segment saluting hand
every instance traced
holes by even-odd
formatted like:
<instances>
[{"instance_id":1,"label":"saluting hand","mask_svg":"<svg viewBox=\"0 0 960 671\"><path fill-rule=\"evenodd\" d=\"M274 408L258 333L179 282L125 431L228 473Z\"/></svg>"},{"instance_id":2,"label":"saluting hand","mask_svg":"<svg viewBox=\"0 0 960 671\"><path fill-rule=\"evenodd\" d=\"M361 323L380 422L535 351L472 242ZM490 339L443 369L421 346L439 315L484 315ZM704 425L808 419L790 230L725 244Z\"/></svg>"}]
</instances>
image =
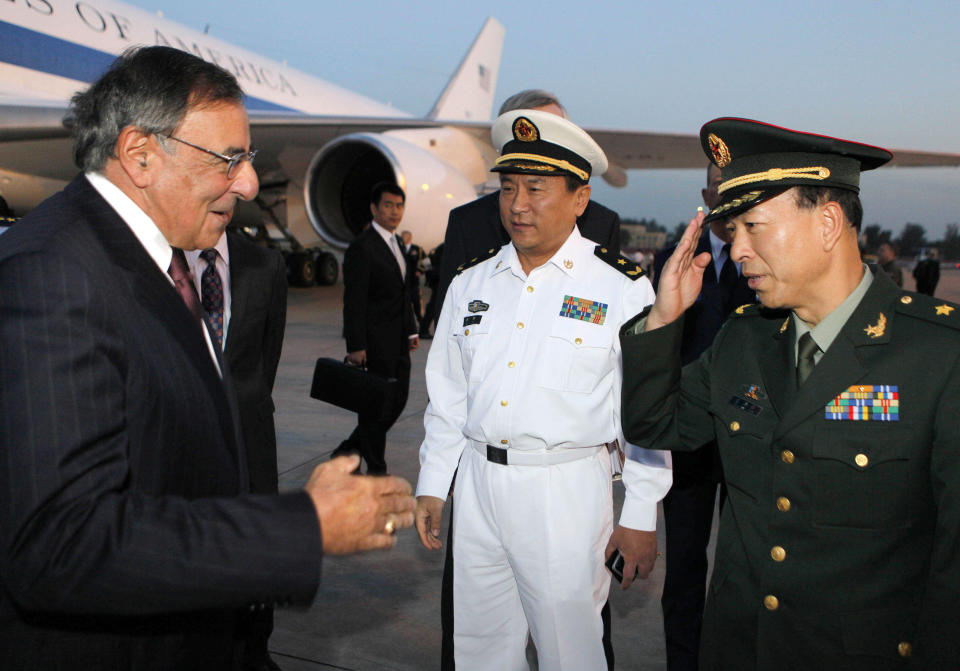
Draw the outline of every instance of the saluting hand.
<instances>
[{"instance_id":1,"label":"saluting hand","mask_svg":"<svg viewBox=\"0 0 960 671\"><path fill-rule=\"evenodd\" d=\"M355 455L335 458L317 467L304 488L313 500L320 522L324 554L344 554L394 547L396 540L393 530L412 526L414 504L410 484L404 479L392 476L379 477L351 475L359 465L359 457Z\"/></svg>"},{"instance_id":2,"label":"saluting hand","mask_svg":"<svg viewBox=\"0 0 960 671\"><path fill-rule=\"evenodd\" d=\"M675 250L662 269L656 299L647 318L645 330L650 331L675 321L697 300L702 284L704 271L711 259L709 251L695 256L695 252L702 228L705 215L701 210L690 222Z\"/></svg>"}]
</instances>

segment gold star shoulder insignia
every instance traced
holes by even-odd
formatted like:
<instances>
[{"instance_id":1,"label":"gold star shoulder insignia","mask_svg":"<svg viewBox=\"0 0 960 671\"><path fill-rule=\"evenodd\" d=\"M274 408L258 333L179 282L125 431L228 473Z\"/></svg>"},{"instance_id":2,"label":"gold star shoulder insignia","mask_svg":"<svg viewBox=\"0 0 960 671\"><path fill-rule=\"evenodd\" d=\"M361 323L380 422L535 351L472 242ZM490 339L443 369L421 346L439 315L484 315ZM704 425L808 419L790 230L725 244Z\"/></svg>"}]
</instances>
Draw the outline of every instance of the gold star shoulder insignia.
<instances>
[{"instance_id":1,"label":"gold star shoulder insignia","mask_svg":"<svg viewBox=\"0 0 960 671\"><path fill-rule=\"evenodd\" d=\"M922 294L904 294L896 305L897 312L908 315L912 318L920 319L939 326L960 330L960 311L958 305Z\"/></svg>"},{"instance_id":2,"label":"gold star shoulder insignia","mask_svg":"<svg viewBox=\"0 0 960 671\"><path fill-rule=\"evenodd\" d=\"M633 280L635 280L644 275L642 267L637 264L632 260L621 255L614 250L598 245L594 250L594 255L619 272Z\"/></svg>"},{"instance_id":3,"label":"gold star shoulder insignia","mask_svg":"<svg viewBox=\"0 0 960 671\"><path fill-rule=\"evenodd\" d=\"M868 324L864 331L870 338L878 338L884 336L887 320L884 314L880 313L876 324L872 325Z\"/></svg>"}]
</instances>

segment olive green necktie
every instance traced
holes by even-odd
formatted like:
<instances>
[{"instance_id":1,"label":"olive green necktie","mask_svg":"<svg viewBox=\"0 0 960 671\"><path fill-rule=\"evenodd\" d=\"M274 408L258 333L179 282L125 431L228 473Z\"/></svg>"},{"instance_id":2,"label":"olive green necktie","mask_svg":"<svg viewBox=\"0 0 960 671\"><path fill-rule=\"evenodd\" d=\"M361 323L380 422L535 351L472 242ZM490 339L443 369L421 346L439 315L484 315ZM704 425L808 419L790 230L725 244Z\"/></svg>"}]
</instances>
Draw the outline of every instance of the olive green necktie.
<instances>
[{"instance_id":1,"label":"olive green necktie","mask_svg":"<svg viewBox=\"0 0 960 671\"><path fill-rule=\"evenodd\" d=\"M801 387L815 367L815 354L821 350L815 341L814 341L810 332L806 332L800 338L798 342L798 348L796 378L798 388Z\"/></svg>"}]
</instances>

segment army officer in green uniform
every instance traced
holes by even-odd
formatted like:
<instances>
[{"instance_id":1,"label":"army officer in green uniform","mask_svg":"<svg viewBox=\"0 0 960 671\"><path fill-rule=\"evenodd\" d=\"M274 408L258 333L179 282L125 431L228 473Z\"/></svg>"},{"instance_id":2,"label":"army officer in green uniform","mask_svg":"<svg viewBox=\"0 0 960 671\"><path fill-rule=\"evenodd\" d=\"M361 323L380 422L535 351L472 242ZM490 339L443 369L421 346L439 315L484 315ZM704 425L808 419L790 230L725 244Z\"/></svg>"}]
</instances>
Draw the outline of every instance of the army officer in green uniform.
<instances>
[{"instance_id":1,"label":"army officer in green uniform","mask_svg":"<svg viewBox=\"0 0 960 671\"><path fill-rule=\"evenodd\" d=\"M886 275L862 264L857 243L862 211L858 195L860 171L878 167L892 157L883 149L745 120L724 118L707 123L700 133L704 151L722 171L721 201L710 213L696 216L664 269L655 305L621 329L624 365L622 422L627 441L654 448L692 450L716 438L730 495L720 523L716 557L703 624L700 671L880 671L898 669L960 669L960 325L960 310L954 305L898 289ZM708 255L693 255L701 224L724 217L734 235L731 253L762 303L738 308L704 356L680 370L682 314L697 297Z\"/></svg>"}]
</instances>

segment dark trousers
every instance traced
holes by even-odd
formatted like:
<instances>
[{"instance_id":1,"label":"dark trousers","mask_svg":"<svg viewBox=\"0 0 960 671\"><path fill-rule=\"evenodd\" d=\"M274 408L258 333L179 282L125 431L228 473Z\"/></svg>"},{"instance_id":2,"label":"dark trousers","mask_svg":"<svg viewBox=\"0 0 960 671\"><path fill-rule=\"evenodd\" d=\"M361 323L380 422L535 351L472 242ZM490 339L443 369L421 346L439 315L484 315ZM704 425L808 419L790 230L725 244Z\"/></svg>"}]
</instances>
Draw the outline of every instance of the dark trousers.
<instances>
[{"instance_id":1,"label":"dark trousers","mask_svg":"<svg viewBox=\"0 0 960 671\"><path fill-rule=\"evenodd\" d=\"M453 565L453 496L448 497L450 522L448 530L441 590L441 627L442 631L441 650L441 671L455 671L454 644ZM614 667L614 654L611 638L611 613L609 602L606 602L601 612L603 627L603 636L602 641L607 662L608 670L612 671Z\"/></svg>"},{"instance_id":2,"label":"dark trousers","mask_svg":"<svg viewBox=\"0 0 960 671\"><path fill-rule=\"evenodd\" d=\"M420 326L419 330L421 336L430 334L431 325L435 323L439 316L439 306L437 305L438 289L436 282L432 285L429 285L431 293L427 304L425 308L423 318L420 322Z\"/></svg>"},{"instance_id":3,"label":"dark trousers","mask_svg":"<svg viewBox=\"0 0 960 671\"><path fill-rule=\"evenodd\" d=\"M243 669L261 669L269 658L268 642L273 630L273 616L274 612L272 607L264 608L244 613L238 626L241 628L241 635L244 641Z\"/></svg>"},{"instance_id":4,"label":"dark trousers","mask_svg":"<svg viewBox=\"0 0 960 671\"><path fill-rule=\"evenodd\" d=\"M698 667L699 647L706 590L706 578L708 565L707 548L709 541L718 486L722 481L715 444L711 444L693 453L674 453L673 485L664 499L666 574L661 602L663 612L668 671L696 671ZM721 508L725 497L725 490L721 487Z\"/></svg>"},{"instance_id":5,"label":"dark trousers","mask_svg":"<svg viewBox=\"0 0 960 671\"><path fill-rule=\"evenodd\" d=\"M385 377L392 377L398 379L398 392L390 411L382 416L377 410L358 413L358 423L352 434L335 449L332 457L350 453L359 453L367 465L367 474L386 474L385 450L386 434L403 411L408 397L411 364L409 354L393 359L381 358L373 355L368 350L367 357L367 370Z\"/></svg>"}]
</instances>

